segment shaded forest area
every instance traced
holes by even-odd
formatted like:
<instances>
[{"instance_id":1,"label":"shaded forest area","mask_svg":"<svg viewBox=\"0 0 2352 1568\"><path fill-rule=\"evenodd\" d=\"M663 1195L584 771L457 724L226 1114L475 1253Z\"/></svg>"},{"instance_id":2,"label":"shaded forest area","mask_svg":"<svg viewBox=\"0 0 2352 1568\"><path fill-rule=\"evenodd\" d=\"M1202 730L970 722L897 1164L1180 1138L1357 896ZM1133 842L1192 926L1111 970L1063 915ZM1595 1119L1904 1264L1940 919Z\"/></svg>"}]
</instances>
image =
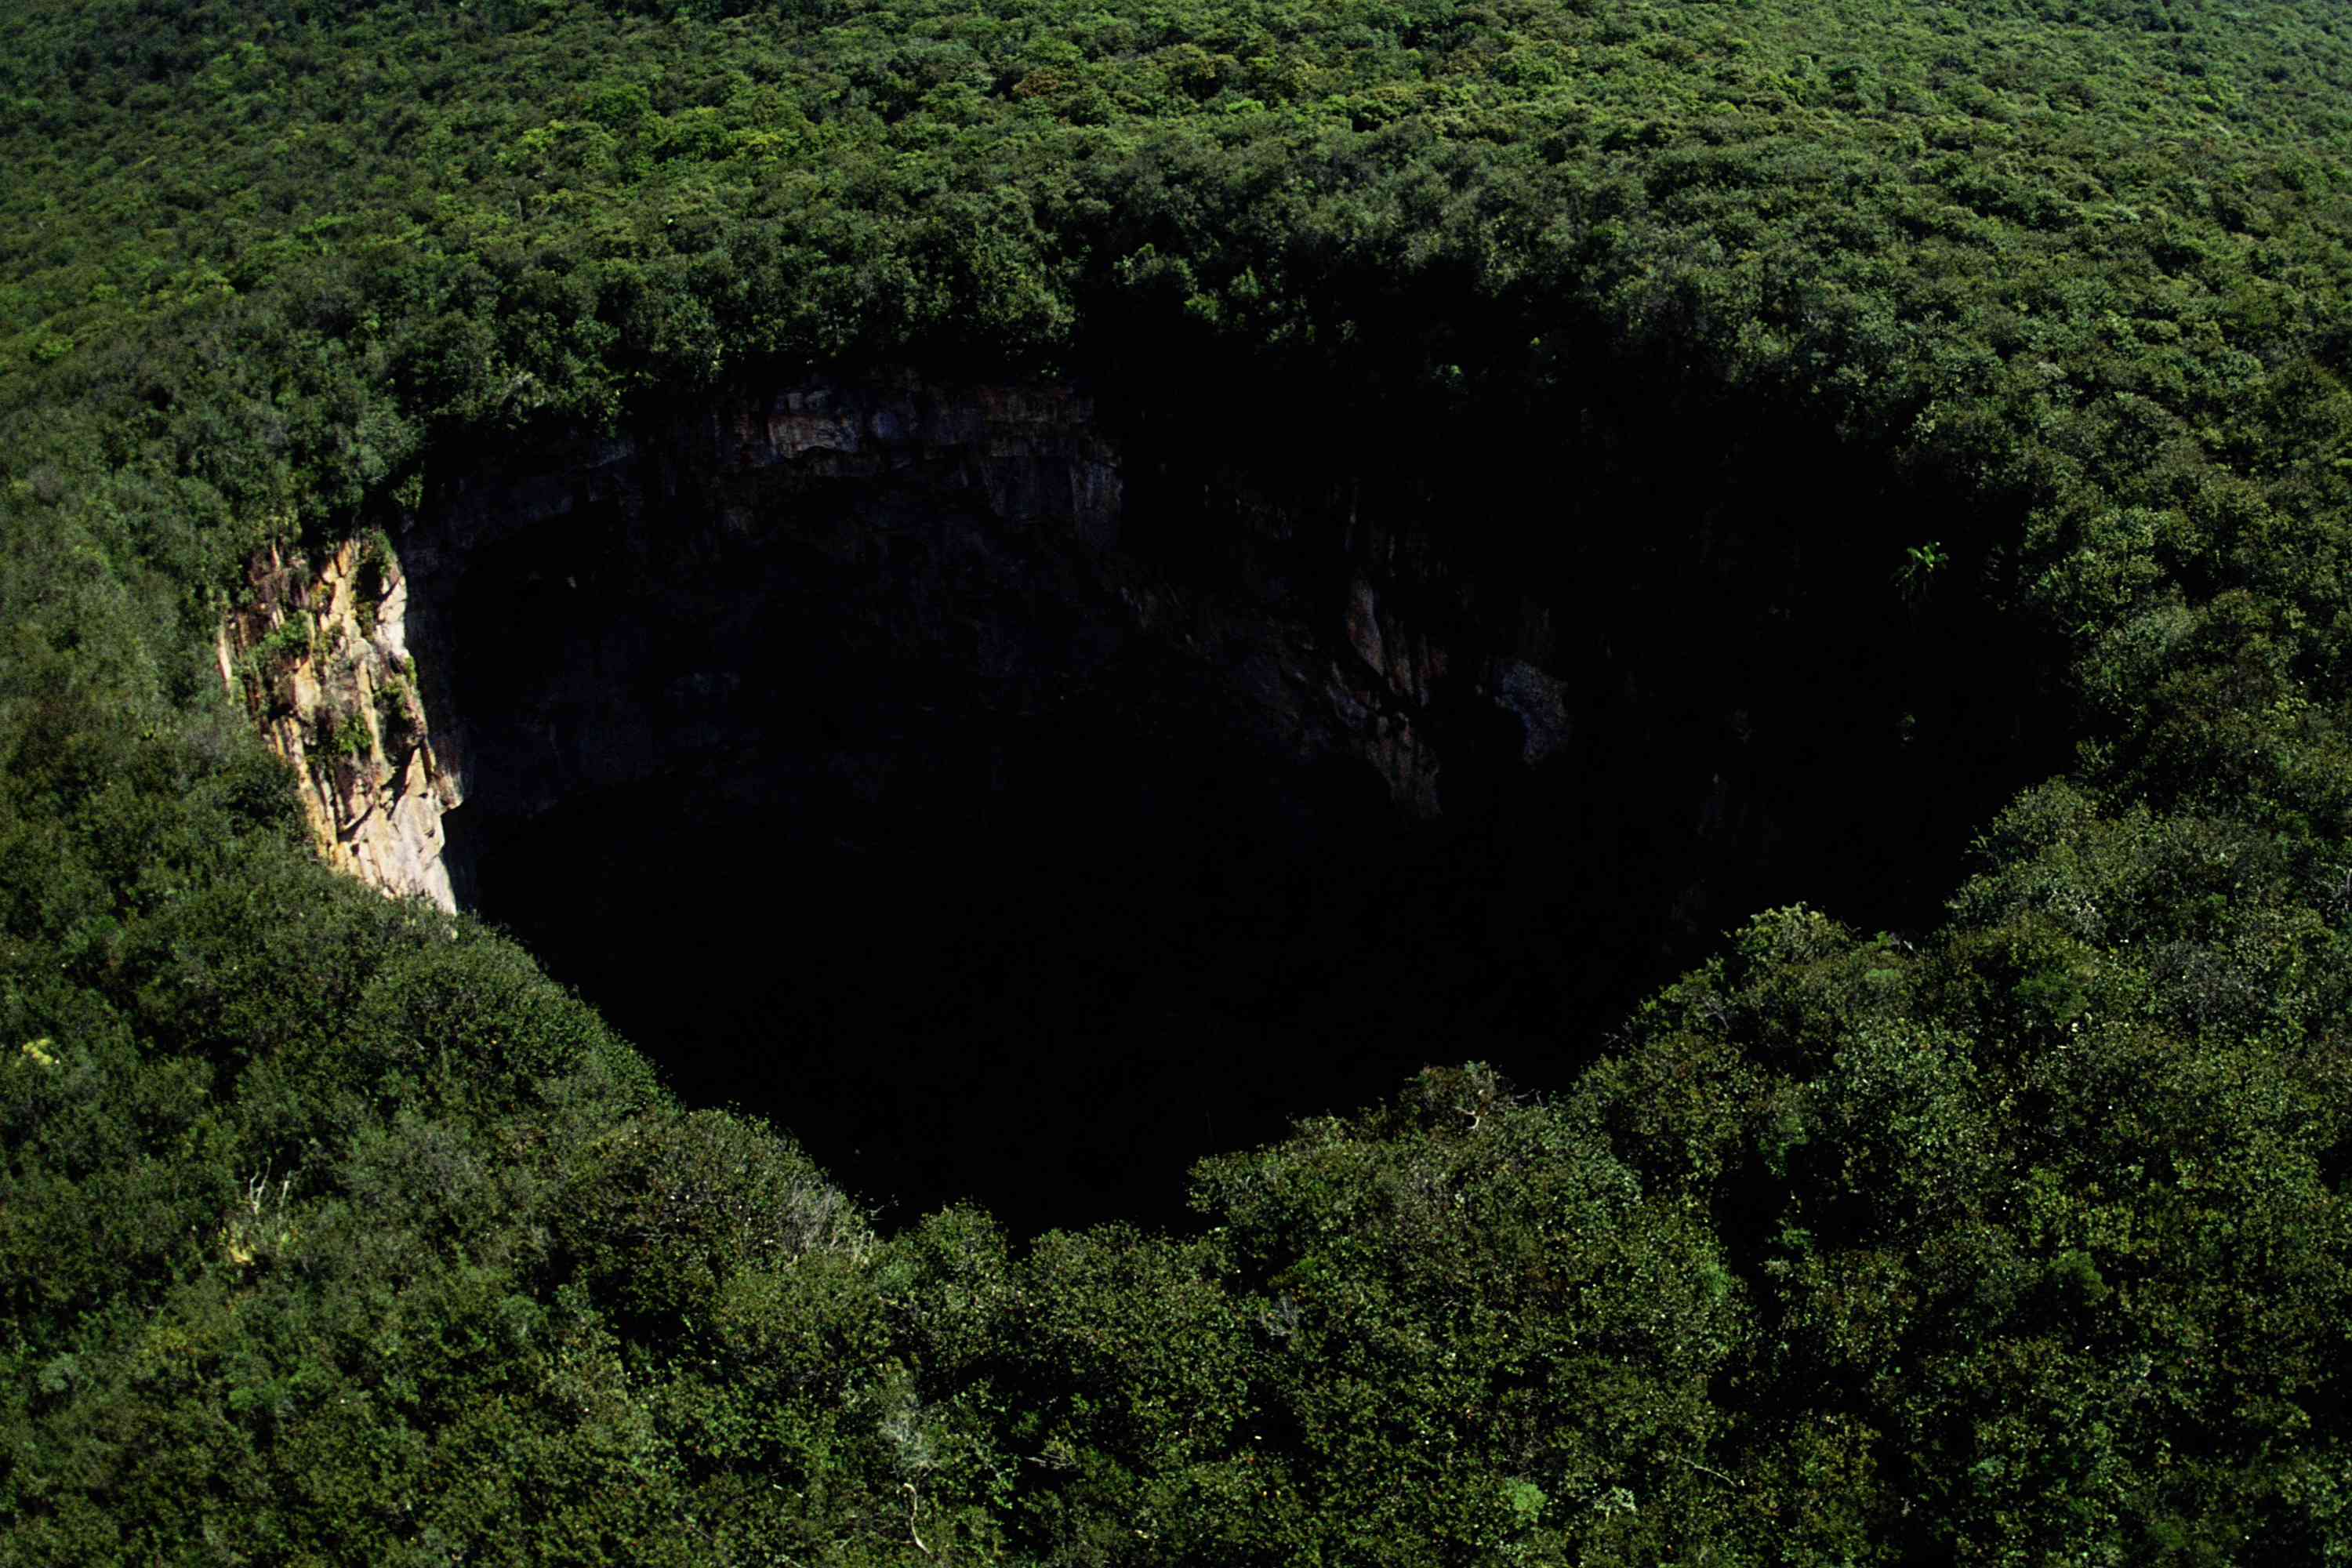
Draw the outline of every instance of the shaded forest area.
<instances>
[{"instance_id":1,"label":"shaded forest area","mask_svg":"<svg viewBox=\"0 0 2352 1568\"><path fill-rule=\"evenodd\" d=\"M2352 764L2345 742L2352 503L2347 12L2335 5L1348 4L700 6L35 4L0 19L0 1561L1572 1563L2336 1562L2352 1542L2347 1352ZM730 380L889 363L972 376L1189 374L1445 417L1615 402L1647 433L1771 406L1887 495L1942 498L1931 514L1823 507L1817 550L1905 605L1994 627L2063 718L2072 760L1976 821L1933 922L1881 934L1853 908L1740 910L1705 956L1621 1016L1565 1019L1556 1037L1581 1069L1535 1095L1481 1066L1429 1068L1377 1104L1195 1165L1187 1221L1016 1235L971 1205L876 1225L773 1122L684 1104L642 1056L502 934L336 879L311 855L287 777L220 692L210 641L247 556L398 526L472 450L621 426ZM1523 546L1542 520L1496 509L1462 519L1462 552Z\"/></svg>"}]
</instances>

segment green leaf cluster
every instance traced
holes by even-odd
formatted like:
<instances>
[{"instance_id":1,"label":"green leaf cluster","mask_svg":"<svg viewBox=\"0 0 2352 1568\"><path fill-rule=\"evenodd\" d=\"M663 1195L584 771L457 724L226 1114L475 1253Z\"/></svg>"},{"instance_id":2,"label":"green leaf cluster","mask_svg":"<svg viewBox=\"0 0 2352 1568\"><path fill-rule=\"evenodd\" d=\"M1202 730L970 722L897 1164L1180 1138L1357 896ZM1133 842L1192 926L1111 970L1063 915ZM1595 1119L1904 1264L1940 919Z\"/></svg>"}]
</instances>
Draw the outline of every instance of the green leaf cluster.
<instances>
[{"instance_id":1,"label":"green leaf cluster","mask_svg":"<svg viewBox=\"0 0 2352 1568\"><path fill-rule=\"evenodd\" d=\"M2126 0L1937 5L1426 0L621 5L25 0L0 26L0 1563L260 1561L1455 1563L2336 1562L2352 1551L2352 1217L2349 536L2352 20L2333 5ZM554 428L596 428L723 381L887 357L1035 374L1160 363L1395 412L1793 409L1861 463L1954 500L1934 544L1905 516L1824 523L1897 593L1972 595L2046 658L2081 745L2075 777L2027 791L1989 826L1937 930L1865 938L1803 908L1759 914L1539 1100L1478 1067L1428 1071L1391 1103L1199 1167L1194 1228L1013 1237L966 1208L886 1235L772 1129L669 1101L642 1060L499 934L339 882L310 858L288 781L216 692L210 637L254 550L393 521L442 453Z\"/></svg>"}]
</instances>

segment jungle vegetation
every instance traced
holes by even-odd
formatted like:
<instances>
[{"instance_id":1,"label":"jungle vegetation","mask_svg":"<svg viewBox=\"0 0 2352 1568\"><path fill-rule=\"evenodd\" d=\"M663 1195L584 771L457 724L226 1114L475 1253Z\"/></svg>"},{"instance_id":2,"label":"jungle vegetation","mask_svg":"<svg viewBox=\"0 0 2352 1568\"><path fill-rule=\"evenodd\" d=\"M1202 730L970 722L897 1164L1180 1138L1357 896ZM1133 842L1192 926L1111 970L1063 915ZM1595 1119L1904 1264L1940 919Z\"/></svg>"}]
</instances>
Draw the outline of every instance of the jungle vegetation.
<instances>
[{"instance_id":1,"label":"jungle vegetation","mask_svg":"<svg viewBox=\"0 0 2352 1568\"><path fill-rule=\"evenodd\" d=\"M17 1L0 34L0 1563L2340 1563L2352 1557L2352 750L2351 7L2263 0L799 0ZM891 361L1060 374L1142 342L1162 362L1434 409L1539 401L1617 377L1668 407L1804 407L1853 455L1961 499L1965 529L1921 539L1905 517L1823 517L1825 541L1885 562L1889 595L1976 595L2048 655L2077 760L1990 820L1933 930L1874 935L1801 907L1760 912L1630 1017L1591 1020L1596 1058L1566 1092L1524 1096L1481 1066L1432 1068L1389 1102L1196 1167L1191 1226L1014 1236L970 1205L884 1230L769 1125L675 1101L639 1057L500 934L337 879L309 851L289 780L218 690L212 629L253 550L345 537L413 501L448 445L586 424L761 370Z\"/></svg>"}]
</instances>

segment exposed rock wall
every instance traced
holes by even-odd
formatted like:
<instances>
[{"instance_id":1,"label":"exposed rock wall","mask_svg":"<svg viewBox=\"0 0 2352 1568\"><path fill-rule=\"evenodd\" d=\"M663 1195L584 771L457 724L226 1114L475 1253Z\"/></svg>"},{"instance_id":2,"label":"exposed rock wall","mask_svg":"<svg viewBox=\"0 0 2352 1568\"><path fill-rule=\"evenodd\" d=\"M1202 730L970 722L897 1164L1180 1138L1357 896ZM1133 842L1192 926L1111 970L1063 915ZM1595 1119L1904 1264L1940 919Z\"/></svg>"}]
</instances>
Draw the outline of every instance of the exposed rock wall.
<instances>
[{"instance_id":1,"label":"exposed rock wall","mask_svg":"<svg viewBox=\"0 0 2352 1568\"><path fill-rule=\"evenodd\" d=\"M420 600L413 619L421 644L450 652L426 670L443 766L492 809L537 812L579 789L629 783L712 734L680 716L725 700L740 670L673 671L664 691L635 689L614 671L649 658L645 633L584 624L564 630L575 656L530 697L528 765L477 765L488 749L521 759L509 712L496 738L438 677L511 650L465 647L454 607L469 571L524 540L521 571L583 593L583 616L594 615L594 574L625 555L644 595L670 595L678 623L739 613L693 597L759 594L763 573L787 598L818 571L839 572L882 653L902 658L954 648L992 711L1030 717L1066 699L1071 662L1151 654L1211 692L1250 745L1294 764L1337 757L1362 765L1391 801L1423 817L1443 812L1450 755L1436 714L1467 706L1519 736L1508 747L1531 764L1562 752L1575 734L1544 611L1515 605L1500 632L1456 614L1482 633L1466 650L1421 622L1412 604L1431 601L1432 542L1419 530L1359 519L1337 479L1328 505L1270 499L1221 477L1202 498L1202 527L1225 532L1227 558L1212 573L1174 566L1157 540L1130 537L1128 457L1086 393L1067 385L936 384L906 374L737 395L656 427L457 478L399 540ZM1085 629L1047 648L1031 623L1083 621Z\"/></svg>"},{"instance_id":2,"label":"exposed rock wall","mask_svg":"<svg viewBox=\"0 0 2352 1568\"><path fill-rule=\"evenodd\" d=\"M1902 605L1844 521L1906 512L1868 474L1763 428L1653 421L1624 410L1476 408L1449 416L1256 400L1257 416L1179 387L1145 403L1067 384L953 384L901 374L729 390L605 437L438 447L417 504L385 542L312 563L263 559L222 643L222 669L303 778L321 846L376 885L473 908L509 928L656 1058L688 1099L759 1106L843 1169L919 1205L1022 1188L1059 1223L1074 1189L1106 1195L1214 1145L1273 1136L1302 1109L1366 1102L1427 1059L1477 1051L1557 1084L1560 1046L1685 964L1743 913L1802 900L1896 930L1945 889L1961 832L2020 777L2014 694L1985 671L2001 646Z\"/></svg>"},{"instance_id":3,"label":"exposed rock wall","mask_svg":"<svg viewBox=\"0 0 2352 1568\"><path fill-rule=\"evenodd\" d=\"M331 863L394 896L421 896L451 911L457 907L445 856L444 816L463 798L458 782L437 760L407 640L408 585L388 547L373 541L346 542L318 563L272 549L249 563L247 599L226 616L215 645L219 671L232 695L241 698L268 742L297 770L305 813L320 851Z\"/></svg>"},{"instance_id":4,"label":"exposed rock wall","mask_svg":"<svg viewBox=\"0 0 2352 1568\"><path fill-rule=\"evenodd\" d=\"M722 393L616 436L450 453L385 552L351 545L314 569L273 558L254 563L254 605L224 629L223 668L261 660L245 684L257 720L302 773L319 839L336 861L389 890L470 901L469 822L530 820L566 802L699 769L738 809L806 815L825 801L880 810L1009 787L1064 713L1108 755L1225 747L1328 804L1344 785L1427 822L1521 799L1554 856L1640 855L1643 879L1675 878L1671 924L1698 931L1735 912L1711 907L1726 865L1764 865L1835 809L1823 801L1906 695L1846 653L1886 630L1788 605L1835 603L1804 531L1808 493L1761 453L1615 452L1591 433L1500 432L1475 454L1323 424L1310 450L1236 427L1211 407L1164 419L1065 384L957 384L885 374ZM440 817L464 800L452 851Z\"/></svg>"}]
</instances>

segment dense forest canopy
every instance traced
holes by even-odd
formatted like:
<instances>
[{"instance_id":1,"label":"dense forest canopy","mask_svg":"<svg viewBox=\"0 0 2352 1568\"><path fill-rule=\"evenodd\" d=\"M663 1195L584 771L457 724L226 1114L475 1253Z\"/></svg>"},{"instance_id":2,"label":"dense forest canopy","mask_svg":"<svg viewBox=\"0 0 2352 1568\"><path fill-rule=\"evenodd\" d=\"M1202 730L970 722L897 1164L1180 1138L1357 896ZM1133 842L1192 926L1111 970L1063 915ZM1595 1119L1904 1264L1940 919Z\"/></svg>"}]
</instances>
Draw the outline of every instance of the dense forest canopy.
<instances>
[{"instance_id":1,"label":"dense forest canopy","mask_svg":"<svg viewBox=\"0 0 2352 1568\"><path fill-rule=\"evenodd\" d=\"M353 5L23 2L0 19L0 1562L2327 1563L2352 1553L2352 752L2348 752L2352 10L2330 4L1265 3ZM1591 1020L1603 1055L1568 1093L1521 1097L1485 1068L1432 1069L1390 1103L1197 1168L1192 1227L1013 1237L969 1206L881 1233L774 1129L671 1100L642 1060L497 933L336 879L310 858L286 776L219 691L210 640L245 560L396 520L467 445L586 426L750 374L894 361L1014 374L1102 373L1125 358L1239 397L1272 385L1391 415L1643 396L1661 412L1804 407L1852 456L1956 500L1935 538L1905 516L1822 516L1823 545L1884 563L1890 594L1971 595L2048 654L2080 761L1990 821L1937 930L1864 936L1802 908L1761 912L1632 1017Z\"/></svg>"}]
</instances>

